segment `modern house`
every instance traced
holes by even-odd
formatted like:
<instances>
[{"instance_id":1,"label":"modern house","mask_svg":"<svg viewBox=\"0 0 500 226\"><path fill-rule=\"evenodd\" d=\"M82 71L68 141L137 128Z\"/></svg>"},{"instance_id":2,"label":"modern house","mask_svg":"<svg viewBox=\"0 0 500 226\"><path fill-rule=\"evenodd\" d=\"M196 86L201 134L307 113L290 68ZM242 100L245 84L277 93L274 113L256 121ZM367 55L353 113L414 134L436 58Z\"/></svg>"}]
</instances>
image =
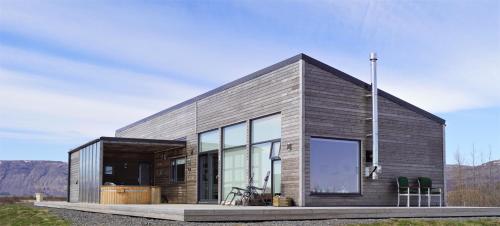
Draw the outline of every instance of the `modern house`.
<instances>
[{"instance_id":1,"label":"modern house","mask_svg":"<svg viewBox=\"0 0 500 226\"><path fill-rule=\"evenodd\" d=\"M245 187L251 177L257 186L262 186L267 172L271 174L267 189L268 193L291 197L297 206L395 206L397 201L396 177L405 176L414 181L419 175L431 178L434 185L444 188L445 120L379 89L378 92L378 151L373 154L372 141L372 92L371 85L304 54L299 54L133 123L117 130L114 137L102 137L69 151L69 162L68 197L70 202L100 202L100 187L107 183L121 185L160 186L163 203L220 203L233 186ZM372 177L374 154L377 158L378 178Z\"/></svg>"}]
</instances>

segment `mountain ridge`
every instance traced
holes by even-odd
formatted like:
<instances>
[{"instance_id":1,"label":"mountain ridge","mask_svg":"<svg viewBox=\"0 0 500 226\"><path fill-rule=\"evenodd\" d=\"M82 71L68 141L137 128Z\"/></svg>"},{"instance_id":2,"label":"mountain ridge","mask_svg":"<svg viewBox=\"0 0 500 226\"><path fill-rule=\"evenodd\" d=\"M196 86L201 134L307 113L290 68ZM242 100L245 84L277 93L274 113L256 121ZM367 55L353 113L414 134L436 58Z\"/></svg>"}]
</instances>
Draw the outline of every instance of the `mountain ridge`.
<instances>
[{"instance_id":1,"label":"mountain ridge","mask_svg":"<svg viewBox=\"0 0 500 226\"><path fill-rule=\"evenodd\" d=\"M0 195L24 196L33 195L37 192L41 192L49 196L66 196L66 190L68 166L66 162L59 161L37 160L0 160Z\"/></svg>"},{"instance_id":2,"label":"mountain ridge","mask_svg":"<svg viewBox=\"0 0 500 226\"><path fill-rule=\"evenodd\" d=\"M67 186L68 166L66 162L59 161L39 160L0 160L0 195L25 196L32 195L37 192L42 192L47 195L51 196L66 197L67 193L66 186ZM448 192L456 189L458 180L471 181L478 183L488 183L488 181L495 183L500 182L500 160L494 160L489 162L476 166L450 164L445 167L446 182ZM458 176L459 168L461 171L461 180Z\"/></svg>"}]
</instances>

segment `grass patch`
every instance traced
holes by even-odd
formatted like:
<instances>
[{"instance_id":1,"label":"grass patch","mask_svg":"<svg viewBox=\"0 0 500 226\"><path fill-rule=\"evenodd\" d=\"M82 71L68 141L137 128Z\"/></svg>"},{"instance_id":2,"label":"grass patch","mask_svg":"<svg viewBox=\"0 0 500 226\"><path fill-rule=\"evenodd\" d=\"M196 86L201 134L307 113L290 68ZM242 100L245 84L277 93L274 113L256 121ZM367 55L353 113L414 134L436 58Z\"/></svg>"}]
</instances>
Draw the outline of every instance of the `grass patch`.
<instances>
[{"instance_id":1,"label":"grass patch","mask_svg":"<svg viewBox=\"0 0 500 226\"><path fill-rule=\"evenodd\" d=\"M472 219L468 220L446 219L435 220L423 219L391 219L369 224L355 224L358 226L417 226L496 226L500 225L500 219L498 218L492 219L487 218L483 219Z\"/></svg>"},{"instance_id":2,"label":"grass patch","mask_svg":"<svg viewBox=\"0 0 500 226\"><path fill-rule=\"evenodd\" d=\"M12 204L7 204L5 205L0 205L0 225L5 226L15 226L36 225L59 226L66 225L70 223L49 213L47 209L38 208L30 207L26 205Z\"/></svg>"}]
</instances>

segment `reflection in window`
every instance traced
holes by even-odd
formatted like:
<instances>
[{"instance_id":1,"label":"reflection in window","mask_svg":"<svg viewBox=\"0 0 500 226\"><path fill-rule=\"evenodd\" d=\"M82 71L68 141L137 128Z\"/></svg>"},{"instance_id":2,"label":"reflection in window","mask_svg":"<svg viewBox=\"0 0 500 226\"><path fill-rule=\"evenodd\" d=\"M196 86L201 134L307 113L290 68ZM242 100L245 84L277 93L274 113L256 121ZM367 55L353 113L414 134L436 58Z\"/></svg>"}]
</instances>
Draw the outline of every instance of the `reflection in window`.
<instances>
[{"instance_id":1,"label":"reflection in window","mask_svg":"<svg viewBox=\"0 0 500 226\"><path fill-rule=\"evenodd\" d=\"M238 147L239 146L246 145L246 124L244 123L234 125L223 128L224 148Z\"/></svg>"},{"instance_id":2,"label":"reflection in window","mask_svg":"<svg viewBox=\"0 0 500 226\"><path fill-rule=\"evenodd\" d=\"M279 159L279 156L281 147L281 143L279 142L274 142L271 150L270 157L272 159Z\"/></svg>"},{"instance_id":3,"label":"reflection in window","mask_svg":"<svg viewBox=\"0 0 500 226\"><path fill-rule=\"evenodd\" d=\"M219 132L218 130L215 130L206 132L200 134L200 142L199 140L200 146L200 152L211 151L220 149L219 148Z\"/></svg>"},{"instance_id":4,"label":"reflection in window","mask_svg":"<svg viewBox=\"0 0 500 226\"><path fill-rule=\"evenodd\" d=\"M360 180L359 165L360 145L358 141L332 139L318 138L311 138L310 143L310 181L311 193L315 194L328 193L360 193L360 189L359 180Z\"/></svg>"},{"instance_id":5,"label":"reflection in window","mask_svg":"<svg viewBox=\"0 0 500 226\"><path fill-rule=\"evenodd\" d=\"M105 166L105 175L113 175L113 167L109 165Z\"/></svg>"},{"instance_id":6,"label":"reflection in window","mask_svg":"<svg viewBox=\"0 0 500 226\"><path fill-rule=\"evenodd\" d=\"M252 168L251 170L253 178L254 185L258 187L262 187L264 182L265 177L269 171L271 173L271 160L269 159L272 143L268 142L268 143L257 144L252 146L251 160L252 164ZM268 181L266 191L269 192L271 191L271 186L270 181Z\"/></svg>"},{"instance_id":7,"label":"reflection in window","mask_svg":"<svg viewBox=\"0 0 500 226\"><path fill-rule=\"evenodd\" d=\"M273 172L272 176L273 180L273 195L279 193L281 193L281 160L274 160L273 163Z\"/></svg>"},{"instance_id":8,"label":"reflection in window","mask_svg":"<svg viewBox=\"0 0 500 226\"><path fill-rule=\"evenodd\" d=\"M170 181L174 183L180 182L184 182L185 180L185 166L186 158L179 158L171 160L171 176Z\"/></svg>"},{"instance_id":9,"label":"reflection in window","mask_svg":"<svg viewBox=\"0 0 500 226\"><path fill-rule=\"evenodd\" d=\"M248 166L246 159L246 138L247 134L246 129L246 124L244 123L234 125L223 128L223 142L224 146L223 153L223 165L222 189L223 197L226 197L229 192L230 192L232 187L239 187L243 188L246 186L247 178L245 175L245 171Z\"/></svg>"},{"instance_id":10,"label":"reflection in window","mask_svg":"<svg viewBox=\"0 0 500 226\"><path fill-rule=\"evenodd\" d=\"M281 115L279 114L253 120L252 121L252 138L251 136L252 143L258 143L270 140L279 139L281 138Z\"/></svg>"},{"instance_id":11,"label":"reflection in window","mask_svg":"<svg viewBox=\"0 0 500 226\"><path fill-rule=\"evenodd\" d=\"M226 197L229 192L230 192L232 187L237 187L244 188L246 185L245 168L246 170L247 166L245 159L246 153L246 147L239 147L237 148L233 148L228 150L224 150L223 155L223 176L222 180L223 186L223 197Z\"/></svg>"},{"instance_id":12,"label":"reflection in window","mask_svg":"<svg viewBox=\"0 0 500 226\"><path fill-rule=\"evenodd\" d=\"M280 144L281 134L281 115L278 114L270 116L253 120L252 119L251 126L252 135L251 136L252 140L251 155L251 173L254 184L258 187L262 187L267 173L269 173L270 177L266 186L266 193L271 193L274 186L281 183L281 178L273 178L274 174L272 168L274 160L280 160L279 155L281 143ZM281 173L281 168L276 170ZM281 167L281 164L273 166Z\"/></svg>"}]
</instances>

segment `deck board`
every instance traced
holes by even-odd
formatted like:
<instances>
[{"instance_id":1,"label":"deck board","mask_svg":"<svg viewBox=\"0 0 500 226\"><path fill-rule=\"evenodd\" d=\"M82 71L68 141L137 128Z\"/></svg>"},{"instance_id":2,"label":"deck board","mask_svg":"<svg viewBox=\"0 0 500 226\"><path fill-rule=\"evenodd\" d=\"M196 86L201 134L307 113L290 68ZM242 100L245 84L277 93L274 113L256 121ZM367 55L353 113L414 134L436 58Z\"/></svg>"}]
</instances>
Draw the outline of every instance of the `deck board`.
<instances>
[{"instance_id":1,"label":"deck board","mask_svg":"<svg viewBox=\"0 0 500 226\"><path fill-rule=\"evenodd\" d=\"M145 205L109 205L78 203L57 202L37 202L36 206L56 208L60 208L91 212L113 214L160 219L180 221L205 222L252 221L289 220L343 219L358 218L398 218L439 217L500 217L500 207L388 207L262 207L258 206L248 207L221 206L217 205L195 204L167 204Z\"/></svg>"}]
</instances>

